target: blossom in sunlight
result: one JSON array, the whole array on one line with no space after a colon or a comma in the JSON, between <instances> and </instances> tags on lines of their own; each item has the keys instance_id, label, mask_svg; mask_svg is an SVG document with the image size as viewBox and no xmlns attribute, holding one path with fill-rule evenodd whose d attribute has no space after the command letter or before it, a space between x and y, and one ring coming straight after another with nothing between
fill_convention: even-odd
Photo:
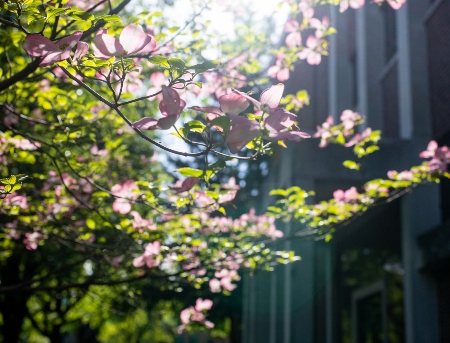
<instances>
[{"instance_id":1,"label":"blossom in sunlight","mask_svg":"<svg viewBox=\"0 0 450 343\"><path fill-rule=\"evenodd\" d=\"M427 162L431 172L438 170L441 171L447 171L450 160L450 149L446 146L439 147L437 141L431 141L428 145L426 150L420 153L420 158L431 158L431 160Z\"/></svg>"},{"instance_id":2,"label":"blossom in sunlight","mask_svg":"<svg viewBox=\"0 0 450 343\"><path fill-rule=\"evenodd\" d=\"M44 58L39 65L44 66L69 58L73 47L78 43L82 35L82 31L78 31L73 34L63 38L56 42L55 43L40 34L31 34L26 37L22 45L24 49L30 56ZM81 56L82 51L78 51L77 56ZM80 49L83 49L81 44Z\"/></svg>"},{"instance_id":3,"label":"blossom in sunlight","mask_svg":"<svg viewBox=\"0 0 450 343\"><path fill-rule=\"evenodd\" d=\"M210 292L211 291L213 293L217 293L221 292L221 284L219 280L215 278L214 278L209 281Z\"/></svg>"},{"instance_id":4,"label":"blossom in sunlight","mask_svg":"<svg viewBox=\"0 0 450 343\"><path fill-rule=\"evenodd\" d=\"M213 301L208 299L203 300L202 298L197 298L195 307L191 306L185 309L180 312L180 318L182 325L178 327L178 332L181 333L186 327L188 325L192 322L197 322L211 329L215 325L211 322L206 320L205 312L210 310L213 304Z\"/></svg>"},{"instance_id":5,"label":"blossom in sunlight","mask_svg":"<svg viewBox=\"0 0 450 343\"><path fill-rule=\"evenodd\" d=\"M365 2L365 0L341 0L340 5L340 12L344 12L345 11L350 7L354 9L357 9L363 6Z\"/></svg>"},{"instance_id":6,"label":"blossom in sunlight","mask_svg":"<svg viewBox=\"0 0 450 343\"><path fill-rule=\"evenodd\" d=\"M230 128L224 139L231 153L237 153L251 141L259 136L271 140L285 140L300 141L301 139L310 137L308 133L299 132L295 124L296 115L278 107L280 103L284 89L284 84L278 84L263 91L260 97L260 101L255 100L247 94L234 89L232 93L223 95L218 99L221 108L215 107L191 107L197 111L208 113L207 119L211 121L220 116L228 116L230 119ZM262 128L258 121L249 119L238 114L247 108L249 104L248 100L254 104L255 109L264 112L264 118L262 122Z\"/></svg>"},{"instance_id":7,"label":"blossom in sunlight","mask_svg":"<svg viewBox=\"0 0 450 343\"><path fill-rule=\"evenodd\" d=\"M314 135L313 137L317 138L321 137L321 143L320 141L319 147L323 148L327 146L333 135L331 131L334 121L332 116L328 116L326 120L321 126L317 126L317 131Z\"/></svg>"},{"instance_id":8,"label":"blossom in sunlight","mask_svg":"<svg viewBox=\"0 0 450 343\"><path fill-rule=\"evenodd\" d=\"M290 71L288 67L283 66L283 62L285 55L282 53L278 53L276 56L276 64L273 66L269 67L268 71L268 75L273 78L276 78L278 81L283 82L289 79L290 75Z\"/></svg>"},{"instance_id":9,"label":"blossom in sunlight","mask_svg":"<svg viewBox=\"0 0 450 343\"><path fill-rule=\"evenodd\" d=\"M400 173L394 170L391 170L387 172L387 175L389 179L400 181L411 181L414 177L413 171L407 170L400 172Z\"/></svg>"},{"instance_id":10,"label":"blossom in sunlight","mask_svg":"<svg viewBox=\"0 0 450 343\"><path fill-rule=\"evenodd\" d=\"M231 153L237 153L243 148L251 141L259 136L260 136L259 123L254 120L251 120L243 116L232 114L228 114L231 121L231 126L228 134L225 139L225 141Z\"/></svg>"},{"instance_id":11,"label":"blossom in sunlight","mask_svg":"<svg viewBox=\"0 0 450 343\"><path fill-rule=\"evenodd\" d=\"M34 232L30 233L26 233L23 242L25 245L27 250L36 250L38 246L39 242L41 242L43 239L43 235L38 232Z\"/></svg>"},{"instance_id":12,"label":"blossom in sunlight","mask_svg":"<svg viewBox=\"0 0 450 343\"><path fill-rule=\"evenodd\" d=\"M286 23L285 28L285 32L288 32L288 35L286 37L285 42L288 47L293 47L300 46L302 42L300 31L300 26L299 22L294 19L291 19Z\"/></svg>"},{"instance_id":13,"label":"blossom in sunlight","mask_svg":"<svg viewBox=\"0 0 450 343\"><path fill-rule=\"evenodd\" d=\"M77 42L77 47L73 57L73 60L77 61L87 54L89 47L87 43L80 41Z\"/></svg>"},{"instance_id":14,"label":"blossom in sunlight","mask_svg":"<svg viewBox=\"0 0 450 343\"><path fill-rule=\"evenodd\" d=\"M304 132L300 132L295 125L296 115L278 107L280 103L284 89L284 85L280 83L269 88L263 91L260 97L260 101L255 100L246 94L235 90L234 91L248 99L254 104L255 108L268 114L264 115L263 126L265 131L263 137L270 140L284 140L299 141L302 139L311 137L310 135Z\"/></svg>"},{"instance_id":15,"label":"blossom in sunlight","mask_svg":"<svg viewBox=\"0 0 450 343\"><path fill-rule=\"evenodd\" d=\"M298 55L300 59L305 60L306 58L307 63L311 65L316 65L320 64L321 60L321 52L323 51L322 44L323 40L311 35L307 38L306 43L306 47L305 47L300 51Z\"/></svg>"},{"instance_id":16,"label":"blossom in sunlight","mask_svg":"<svg viewBox=\"0 0 450 343\"><path fill-rule=\"evenodd\" d=\"M152 243L148 243L143 254L140 256L136 257L133 261L133 266L137 268L145 265L149 268L153 268L159 266L160 262L159 256L160 252L161 244L159 241L156 241Z\"/></svg>"},{"instance_id":17,"label":"blossom in sunlight","mask_svg":"<svg viewBox=\"0 0 450 343\"><path fill-rule=\"evenodd\" d=\"M386 0L386 1L394 10L398 10L402 5L406 3L406 0ZM374 0L375 3L381 3L385 0Z\"/></svg>"},{"instance_id":18,"label":"blossom in sunlight","mask_svg":"<svg viewBox=\"0 0 450 343\"><path fill-rule=\"evenodd\" d=\"M339 189L334 192L333 193L334 200L337 202L347 202L347 203L357 199L359 194L356 189L355 187L351 187L351 188L345 191Z\"/></svg>"},{"instance_id":19,"label":"blossom in sunlight","mask_svg":"<svg viewBox=\"0 0 450 343\"><path fill-rule=\"evenodd\" d=\"M143 232L145 228L146 229L151 230L157 230L156 226L152 220L143 219L137 211L131 211L130 213L133 217L134 219L132 224L133 228L137 230L139 232Z\"/></svg>"},{"instance_id":20,"label":"blossom in sunlight","mask_svg":"<svg viewBox=\"0 0 450 343\"><path fill-rule=\"evenodd\" d=\"M177 91L173 89L163 85L162 90L163 99L159 105L160 110L164 118L159 119L147 117L141 119L133 124L133 127L137 128L141 130L152 130L157 129L166 130L173 126L178 119L179 119L180 115L186 104L186 102L181 99Z\"/></svg>"},{"instance_id":21,"label":"blossom in sunlight","mask_svg":"<svg viewBox=\"0 0 450 343\"><path fill-rule=\"evenodd\" d=\"M112 208L116 212L123 214L129 213L131 209L131 204L139 195L135 192L138 190L138 186L134 182L129 180L122 185L118 184L114 185L111 189L112 194L117 197L113 204Z\"/></svg>"},{"instance_id":22,"label":"blossom in sunlight","mask_svg":"<svg viewBox=\"0 0 450 343\"><path fill-rule=\"evenodd\" d=\"M343 145L346 147L350 147L360 143L361 142L370 137L372 133L372 129L370 128L366 128L361 134L357 134L349 141L345 144Z\"/></svg>"},{"instance_id":23,"label":"blossom in sunlight","mask_svg":"<svg viewBox=\"0 0 450 343\"><path fill-rule=\"evenodd\" d=\"M239 190L241 188L236 182L236 181L235 177L230 177L227 182L226 184L222 184L221 187L225 189L235 190Z\"/></svg>"},{"instance_id":24,"label":"blossom in sunlight","mask_svg":"<svg viewBox=\"0 0 450 343\"><path fill-rule=\"evenodd\" d=\"M237 192L237 190L231 190L226 193L222 195L220 195L218 202L220 204L226 203L234 200L236 196Z\"/></svg>"},{"instance_id":25,"label":"blossom in sunlight","mask_svg":"<svg viewBox=\"0 0 450 343\"><path fill-rule=\"evenodd\" d=\"M298 7L299 11L302 13L305 18L312 18L314 14L314 1L312 0L300 0Z\"/></svg>"},{"instance_id":26,"label":"blossom in sunlight","mask_svg":"<svg viewBox=\"0 0 450 343\"><path fill-rule=\"evenodd\" d=\"M349 134L349 130L353 129L355 126L357 121L361 120L362 116L358 113L350 110L344 110L341 115L340 120L341 120L345 130L343 135Z\"/></svg>"},{"instance_id":27,"label":"blossom in sunlight","mask_svg":"<svg viewBox=\"0 0 450 343\"><path fill-rule=\"evenodd\" d=\"M98 149L98 147L95 143L91 148L90 151L91 155L95 156L104 157L108 155L109 151L106 149Z\"/></svg>"},{"instance_id":28,"label":"blossom in sunlight","mask_svg":"<svg viewBox=\"0 0 450 343\"><path fill-rule=\"evenodd\" d=\"M94 38L93 43L94 55L99 58L103 59L107 59L113 56L125 56L133 54L146 54L152 51L156 48L156 43L154 37L144 32L143 28L139 25L130 24L123 29L118 40L112 36L108 34L106 29L100 30Z\"/></svg>"},{"instance_id":29,"label":"blossom in sunlight","mask_svg":"<svg viewBox=\"0 0 450 343\"><path fill-rule=\"evenodd\" d=\"M326 33L330 26L329 17L325 16L320 20L316 18L311 18L309 21L310 26L316 30L315 33L315 37L319 39L324 37Z\"/></svg>"},{"instance_id":30,"label":"blossom in sunlight","mask_svg":"<svg viewBox=\"0 0 450 343\"><path fill-rule=\"evenodd\" d=\"M9 141L14 144L15 148L25 150L36 150L41 146L39 142L32 142L27 139L16 139L14 138Z\"/></svg>"},{"instance_id":31,"label":"blossom in sunlight","mask_svg":"<svg viewBox=\"0 0 450 343\"><path fill-rule=\"evenodd\" d=\"M199 182L199 178L195 177L189 177L184 180L185 181L178 180L174 186L169 186L169 188L177 193L180 193L188 191L196 184Z\"/></svg>"},{"instance_id":32,"label":"blossom in sunlight","mask_svg":"<svg viewBox=\"0 0 450 343\"><path fill-rule=\"evenodd\" d=\"M14 193L9 194L9 196L4 199L2 205L5 206L10 206L12 207L17 206L22 209L27 209L29 205L26 196L20 195L16 195L18 194L14 192Z\"/></svg>"},{"instance_id":33,"label":"blossom in sunlight","mask_svg":"<svg viewBox=\"0 0 450 343\"><path fill-rule=\"evenodd\" d=\"M213 304L212 300L207 299L203 300L204 299L200 298L196 300L195 310L199 312L203 311L204 310L210 310Z\"/></svg>"}]
</instances>

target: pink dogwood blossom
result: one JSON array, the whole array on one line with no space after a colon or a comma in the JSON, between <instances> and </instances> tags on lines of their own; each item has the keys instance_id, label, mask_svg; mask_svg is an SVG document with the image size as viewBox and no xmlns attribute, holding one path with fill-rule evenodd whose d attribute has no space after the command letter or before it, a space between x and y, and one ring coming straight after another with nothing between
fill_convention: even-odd
<instances>
[{"instance_id":1,"label":"pink dogwood blossom","mask_svg":"<svg viewBox=\"0 0 450 343\"><path fill-rule=\"evenodd\" d=\"M189 177L182 181L180 180L178 180L174 186L169 186L169 188L177 193L180 193L188 191L196 184L199 182L199 178L195 177Z\"/></svg>"},{"instance_id":2,"label":"pink dogwood blossom","mask_svg":"<svg viewBox=\"0 0 450 343\"><path fill-rule=\"evenodd\" d=\"M286 23L285 28L285 32L288 32L288 35L286 37L285 42L287 46L292 48L293 47L300 46L302 42L300 31L300 24L295 19L291 19Z\"/></svg>"},{"instance_id":3,"label":"pink dogwood blossom","mask_svg":"<svg viewBox=\"0 0 450 343\"><path fill-rule=\"evenodd\" d=\"M111 189L111 192L113 195L118 197L114 202L112 207L114 211L123 214L129 213L131 209L131 204L139 195L134 191L138 191L138 187L134 182L129 180L122 185L118 184L114 185Z\"/></svg>"},{"instance_id":4,"label":"pink dogwood blossom","mask_svg":"<svg viewBox=\"0 0 450 343\"><path fill-rule=\"evenodd\" d=\"M36 250L38 246L39 242L40 242L43 240L43 236L41 233L37 232L34 232L30 233L26 233L23 242L26 246L26 249L29 250Z\"/></svg>"},{"instance_id":5,"label":"pink dogwood blossom","mask_svg":"<svg viewBox=\"0 0 450 343\"><path fill-rule=\"evenodd\" d=\"M213 301L208 299L203 300L202 298L198 298L196 301L195 310L199 312L206 310L206 311L210 310L213 304Z\"/></svg>"},{"instance_id":6,"label":"pink dogwood blossom","mask_svg":"<svg viewBox=\"0 0 450 343\"><path fill-rule=\"evenodd\" d=\"M299 58L303 60L305 60L306 58L307 63L311 65L316 65L320 64L321 60L321 52L323 51L322 44L322 39L318 39L317 37L311 35L307 38L306 43L306 47L303 48L298 54Z\"/></svg>"},{"instance_id":7,"label":"pink dogwood blossom","mask_svg":"<svg viewBox=\"0 0 450 343\"><path fill-rule=\"evenodd\" d=\"M316 138L320 137L321 139L319 146L319 147L323 148L327 146L333 135L331 131L334 121L332 116L328 116L326 120L321 126L317 126L317 132L312 136Z\"/></svg>"},{"instance_id":8,"label":"pink dogwood blossom","mask_svg":"<svg viewBox=\"0 0 450 343\"><path fill-rule=\"evenodd\" d=\"M26 37L22 45L24 49L30 56L44 58L39 65L44 66L69 58L72 49L79 41L82 35L82 31L78 31L71 35L61 39L55 43L40 34L31 34ZM85 47L84 45L79 45L75 55L79 58L81 57Z\"/></svg>"},{"instance_id":9,"label":"pink dogwood blossom","mask_svg":"<svg viewBox=\"0 0 450 343\"><path fill-rule=\"evenodd\" d=\"M305 18L312 18L314 14L314 0L300 0L298 7L299 11L302 13Z\"/></svg>"},{"instance_id":10,"label":"pink dogwood blossom","mask_svg":"<svg viewBox=\"0 0 450 343\"><path fill-rule=\"evenodd\" d=\"M280 103L284 89L284 85L280 83L269 88L263 91L260 97L260 101L256 100L244 93L235 90L233 91L243 96L254 104L255 108L268 114L264 116L263 127L266 131L263 137L270 140L286 140L299 141L302 139L311 137L310 135L304 132L300 132L294 124L295 124L296 115L278 107Z\"/></svg>"},{"instance_id":11,"label":"pink dogwood blossom","mask_svg":"<svg viewBox=\"0 0 450 343\"><path fill-rule=\"evenodd\" d=\"M344 110L342 113L340 118L345 129L344 134L349 133L349 130L353 129L357 121L361 119L362 118L360 114L356 112L354 112L350 110Z\"/></svg>"},{"instance_id":12,"label":"pink dogwood blossom","mask_svg":"<svg viewBox=\"0 0 450 343\"><path fill-rule=\"evenodd\" d=\"M107 59L113 56L126 56L132 54L145 54L153 51L156 47L156 43L154 37L144 32L143 28L139 25L130 24L123 29L118 40L112 36L108 34L106 29L100 30L94 38L93 43L94 55L99 58L103 59Z\"/></svg>"},{"instance_id":13,"label":"pink dogwood blossom","mask_svg":"<svg viewBox=\"0 0 450 343\"><path fill-rule=\"evenodd\" d=\"M351 187L351 188L345 191L339 189L334 192L333 193L334 200L337 202L347 202L347 203L357 199L359 194L356 189L355 187Z\"/></svg>"},{"instance_id":14,"label":"pink dogwood blossom","mask_svg":"<svg viewBox=\"0 0 450 343\"><path fill-rule=\"evenodd\" d=\"M283 53L278 53L276 56L276 64L273 66L269 67L268 71L268 75L273 78L276 78L278 81L283 82L289 79L290 75L290 73L289 68L288 68L283 65L285 56Z\"/></svg>"},{"instance_id":15,"label":"pink dogwood blossom","mask_svg":"<svg viewBox=\"0 0 450 343\"><path fill-rule=\"evenodd\" d=\"M134 219L132 224L133 228L140 232L145 232L143 231L147 229L150 230L157 230L156 226L152 220L143 219L140 214L136 211L131 211L130 214L132 215Z\"/></svg>"},{"instance_id":16,"label":"pink dogwood blossom","mask_svg":"<svg viewBox=\"0 0 450 343\"><path fill-rule=\"evenodd\" d=\"M430 167L430 171L447 171L450 160L450 150L447 146L439 147L437 141L431 141L428 145L427 150L421 152L419 156L422 158L431 158L431 160L427 162L428 166Z\"/></svg>"},{"instance_id":17,"label":"pink dogwood blossom","mask_svg":"<svg viewBox=\"0 0 450 343\"><path fill-rule=\"evenodd\" d=\"M400 9L402 5L406 3L406 0L386 0L387 3L395 10L396 10ZM381 3L385 0L374 0L375 3Z\"/></svg>"},{"instance_id":18,"label":"pink dogwood blossom","mask_svg":"<svg viewBox=\"0 0 450 343\"><path fill-rule=\"evenodd\" d=\"M148 243L143 254L142 255L137 257L133 260L133 264L136 268L141 267L145 265L149 268L153 268L159 266L160 262L159 257L161 245L160 241L156 241L152 243Z\"/></svg>"},{"instance_id":19,"label":"pink dogwood blossom","mask_svg":"<svg viewBox=\"0 0 450 343\"><path fill-rule=\"evenodd\" d=\"M221 292L221 284L219 279L214 278L209 281L210 292L211 291L213 293L217 293Z\"/></svg>"},{"instance_id":20,"label":"pink dogwood blossom","mask_svg":"<svg viewBox=\"0 0 450 343\"><path fill-rule=\"evenodd\" d=\"M363 141L367 138L371 136L372 132L372 129L370 128L366 128L361 134L357 134L349 141L345 144L343 145L346 147L350 147L355 145L358 144Z\"/></svg>"},{"instance_id":21,"label":"pink dogwood blossom","mask_svg":"<svg viewBox=\"0 0 450 343\"><path fill-rule=\"evenodd\" d=\"M178 327L178 332L181 333L186 327L188 325L192 322L197 322L204 325L208 328L213 328L214 324L211 322L206 320L205 312L210 310L213 304L212 300L200 298L196 300L196 306L191 306L185 309L180 312L180 318L182 325Z\"/></svg>"},{"instance_id":22,"label":"pink dogwood blossom","mask_svg":"<svg viewBox=\"0 0 450 343\"><path fill-rule=\"evenodd\" d=\"M178 119L179 119L180 115L186 104L186 102L181 99L177 91L173 89L163 85L162 90L163 100L159 103L159 108L164 118L159 119L147 117L141 119L133 124L133 127L137 128L141 130L152 130L157 129L166 130L173 126Z\"/></svg>"},{"instance_id":23,"label":"pink dogwood blossom","mask_svg":"<svg viewBox=\"0 0 450 343\"><path fill-rule=\"evenodd\" d=\"M341 0L340 5L340 12L344 12L345 11L350 7L354 9L357 9L363 6L365 2L365 0Z\"/></svg>"},{"instance_id":24,"label":"pink dogwood blossom","mask_svg":"<svg viewBox=\"0 0 450 343\"><path fill-rule=\"evenodd\" d=\"M400 172L400 173L394 170L390 170L389 172L388 170L387 176L391 179L401 181L410 181L414 178L414 174L411 171L407 170Z\"/></svg>"}]
</instances>

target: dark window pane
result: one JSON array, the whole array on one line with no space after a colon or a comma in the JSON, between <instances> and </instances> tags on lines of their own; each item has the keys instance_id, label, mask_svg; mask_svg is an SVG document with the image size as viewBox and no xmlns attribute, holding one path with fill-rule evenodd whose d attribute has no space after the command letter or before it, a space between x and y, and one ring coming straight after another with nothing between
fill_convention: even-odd
<instances>
[{"instance_id":1,"label":"dark window pane","mask_svg":"<svg viewBox=\"0 0 450 343\"><path fill-rule=\"evenodd\" d=\"M389 61L392 56L396 53L397 49L397 43L396 20L396 15L395 11L391 6L384 2L380 7L383 13L384 21L384 29L385 51L385 62Z\"/></svg>"},{"instance_id":2,"label":"dark window pane","mask_svg":"<svg viewBox=\"0 0 450 343\"><path fill-rule=\"evenodd\" d=\"M450 38L450 0L445 0L434 13L430 18L428 22L429 65L430 79L430 95L433 126L433 138L438 139L450 131Z\"/></svg>"},{"instance_id":3,"label":"dark window pane","mask_svg":"<svg viewBox=\"0 0 450 343\"><path fill-rule=\"evenodd\" d=\"M383 137L390 138L397 138L399 135L399 117L398 86L398 80L397 65L394 65L384 78L381 83L382 90L383 104Z\"/></svg>"}]
</instances>

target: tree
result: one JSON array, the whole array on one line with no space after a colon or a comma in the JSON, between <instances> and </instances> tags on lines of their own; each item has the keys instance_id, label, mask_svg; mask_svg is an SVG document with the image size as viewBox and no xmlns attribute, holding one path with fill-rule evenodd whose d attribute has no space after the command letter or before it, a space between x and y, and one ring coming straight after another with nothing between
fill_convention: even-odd
<instances>
[{"instance_id":1,"label":"tree","mask_svg":"<svg viewBox=\"0 0 450 343\"><path fill-rule=\"evenodd\" d=\"M286 263L299 260L292 252L271 250L267 243L283 236L275 226L275 218L303 220L316 233L329 236L335 224L349 220L379 199L397 195L427 181L437 181L445 172L450 157L448 150L431 143L424 157L431 157L432 161L407 173L391 173L393 180L378 180L368 183L365 194L337 191L334 200L319 206L305 204L306 192L297 188L274 191L284 198L265 215L257 215L252 211L234 219L227 217L225 204L233 201L239 188L232 180L216 184L215 175L233 161L251 161L258 156L271 154L273 142L305 140L309 135L300 131L295 113L309 101L305 91L282 98L284 85L266 86L269 79L259 59L269 51L276 57L275 65L268 69L268 75L284 81L299 60L316 65L327 52L327 37L335 32L326 19L313 18L313 8L318 1L288 1L292 14L286 26L286 45L270 51L268 37L244 26L235 42L224 43L222 63L205 60L201 54L210 44L205 22L198 20L211 3L202 3L191 19L182 27L171 26L160 11L145 10L138 14L131 10L121 18L131 1L1 1L0 22L2 26L0 100L2 119L0 126L2 200L0 218L2 252L1 263L0 309L3 321L2 332L4 342L17 342L23 327L27 325L54 342L60 342L65 332L80 331L86 322L80 313L93 312L89 297L131 313L133 307L160 308L177 299L171 306L181 312L181 330L198 324L214 327L205 315L213 303L207 297L220 292L227 294L235 289L239 269L272 268L274 263ZM322 141L352 146L359 158L376 150L379 133L366 131L359 135L353 130L362 117L350 111L342 115L343 123L333 127L329 121L319 131ZM174 183L167 164L158 163L156 147L173 155L203 159L195 167L183 167L176 170L185 178ZM189 151L161 142L158 134L173 128L175 138L193 148ZM364 1L340 1L341 10L362 5ZM303 47L300 31L313 31ZM111 317L105 313L92 328L98 328ZM259 100L241 89L262 91ZM404 1L388 0L392 7L398 7ZM358 169L357 162L345 161L348 167ZM132 315L141 318L146 314L135 310ZM188 101L201 105L185 109ZM216 99L221 107L211 106Z\"/></svg>"}]
</instances>

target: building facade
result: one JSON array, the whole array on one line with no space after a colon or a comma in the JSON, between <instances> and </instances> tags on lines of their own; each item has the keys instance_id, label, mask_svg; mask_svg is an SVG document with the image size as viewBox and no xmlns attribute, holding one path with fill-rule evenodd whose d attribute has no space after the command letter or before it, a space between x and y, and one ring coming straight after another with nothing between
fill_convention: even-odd
<instances>
[{"instance_id":1,"label":"building facade","mask_svg":"<svg viewBox=\"0 0 450 343\"><path fill-rule=\"evenodd\" d=\"M372 209L349 225L339 229L329 243L311 238L292 239L279 244L278 249L293 249L302 259L299 263L277 267L272 273L260 272L243 280L243 343L266 343L396 342L419 343L450 342L450 182L445 181L438 185L425 185L400 198ZM432 138L443 144L450 145L450 0L410 0L397 12L386 5L369 4L357 10L349 10L341 14L336 7L324 7L319 10L329 16L338 33L330 40L330 55L318 66L300 65L286 85L288 91L293 93L300 89L308 90L312 104L299 113L301 128L312 132L331 114L337 123L342 110L352 109L366 116L366 126L382 130L381 150L367 160L367 171L362 174L342 168L342 162L352 154L338 145L320 149L317 140L309 140L282 150L270 162L269 175L260 193L265 197L270 189L296 185L316 192L315 201L331 198L333 190L362 185L365 181L378 177L385 177L388 170L403 170L421 163L419 156ZM301 227L293 222L284 227L285 235ZM267 206L273 199L264 197L261 201Z\"/></svg>"}]
</instances>

